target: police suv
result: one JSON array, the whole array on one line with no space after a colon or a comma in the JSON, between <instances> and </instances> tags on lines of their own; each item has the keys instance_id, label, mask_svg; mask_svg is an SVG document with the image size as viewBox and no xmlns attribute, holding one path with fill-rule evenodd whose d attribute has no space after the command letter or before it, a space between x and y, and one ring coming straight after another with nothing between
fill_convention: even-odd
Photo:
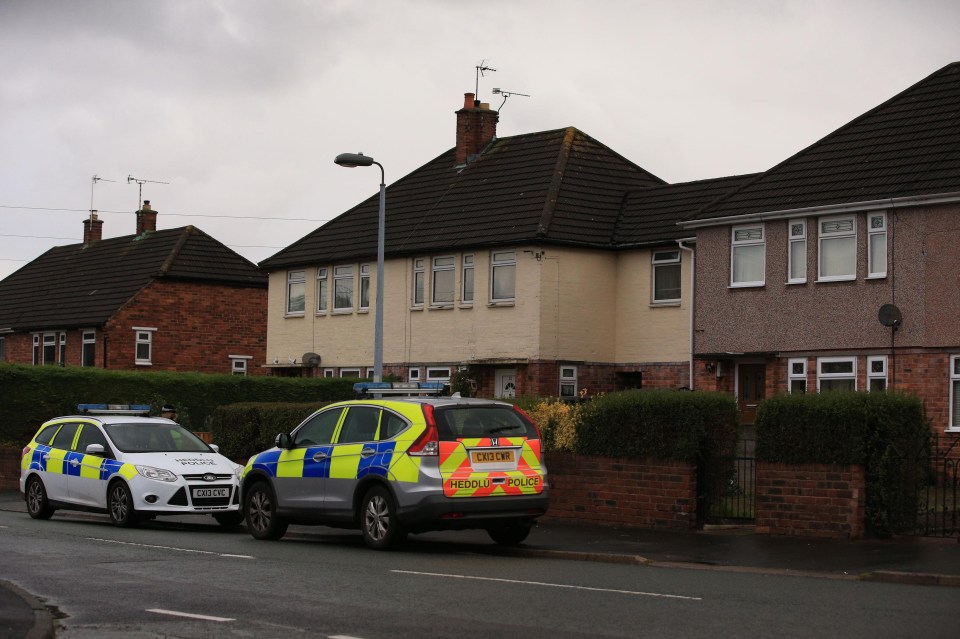
<instances>
[{"instance_id":1,"label":"police suv","mask_svg":"<svg viewBox=\"0 0 960 639\"><path fill-rule=\"evenodd\" d=\"M242 520L239 505L239 479L242 469L192 433L169 419L148 416L150 405L79 404L78 415L57 418L44 423L22 453L20 485L30 516L36 519L49 519L57 509L89 510L108 513L112 522L119 526L134 526L144 517L180 514L211 514L223 526L237 526Z\"/></svg>"},{"instance_id":2,"label":"police suv","mask_svg":"<svg viewBox=\"0 0 960 639\"><path fill-rule=\"evenodd\" d=\"M275 447L251 457L242 475L243 510L247 528L256 539L280 539L290 524L319 524L361 530L365 544L374 549L389 549L403 540L407 534L433 530L483 528L498 545L517 545L526 538L535 519L545 513L548 503L547 471L541 460L540 435L537 426L520 410L508 403L468 398L398 396L416 393L437 393L438 384L359 383L354 388L365 398L332 404L311 415L291 432L277 435Z\"/></svg>"}]
</instances>

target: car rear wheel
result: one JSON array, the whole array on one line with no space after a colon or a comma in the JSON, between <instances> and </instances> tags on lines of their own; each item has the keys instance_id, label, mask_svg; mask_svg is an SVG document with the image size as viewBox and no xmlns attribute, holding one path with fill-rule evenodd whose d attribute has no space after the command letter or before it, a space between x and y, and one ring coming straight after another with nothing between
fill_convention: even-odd
<instances>
[{"instance_id":1,"label":"car rear wheel","mask_svg":"<svg viewBox=\"0 0 960 639\"><path fill-rule=\"evenodd\" d=\"M244 514L241 510L228 512L218 513L213 515L214 519L222 526L225 528L235 528L244 522Z\"/></svg>"},{"instance_id":2,"label":"car rear wheel","mask_svg":"<svg viewBox=\"0 0 960 639\"><path fill-rule=\"evenodd\" d=\"M28 481L25 489L28 514L35 519L49 519L53 514L54 510L49 503L43 482L37 477L31 477Z\"/></svg>"},{"instance_id":3,"label":"car rear wheel","mask_svg":"<svg viewBox=\"0 0 960 639\"><path fill-rule=\"evenodd\" d=\"M121 527L133 527L139 525L139 517L134 507L132 495L127 485L121 481L116 481L110 486L108 494L108 509L111 522L115 525Z\"/></svg>"},{"instance_id":4,"label":"car rear wheel","mask_svg":"<svg viewBox=\"0 0 960 639\"><path fill-rule=\"evenodd\" d=\"M492 527L487 530L488 534L496 544L504 546L513 546L522 543L528 536L532 528L532 524L528 522L520 524L514 524L502 526Z\"/></svg>"},{"instance_id":5,"label":"car rear wheel","mask_svg":"<svg viewBox=\"0 0 960 639\"><path fill-rule=\"evenodd\" d=\"M364 541L368 547L377 550L387 550L395 547L405 539L406 533L397 516L397 509L392 497L387 489L381 486L375 486L366 493L363 499L361 507L361 529Z\"/></svg>"},{"instance_id":6,"label":"car rear wheel","mask_svg":"<svg viewBox=\"0 0 960 639\"><path fill-rule=\"evenodd\" d=\"M279 540L285 533L289 525L276 514L276 500L272 490L266 482L260 481L250 486L245 493L243 511L247 529L256 539L267 540Z\"/></svg>"}]
</instances>

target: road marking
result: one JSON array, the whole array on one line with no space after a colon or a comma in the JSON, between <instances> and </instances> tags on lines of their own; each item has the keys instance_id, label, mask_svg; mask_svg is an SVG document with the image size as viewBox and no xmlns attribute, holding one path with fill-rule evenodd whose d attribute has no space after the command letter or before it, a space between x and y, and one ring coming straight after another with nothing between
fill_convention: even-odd
<instances>
[{"instance_id":1,"label":"road marking","mask_svg":"<svg viewBox=\"0 0 960 639\"><path fill-rule=\"evenodd\" d=\"M228 558L254 559L255 557L247 555L242 555L190 549L156 545L145 544L98 538L86 538L87 540L140 547L145 548L177 551L182 552L211 555Z\"/></svg>"},{"instance_id":2,"label":"road marking","mask_svg":"<svg viewBox=\"0 0 960 639\"><path fill-rule=\"evenodd\" d=\"M145 611L159 614L183 617L187 618L220 622L229 622L236 620L232 618L228 618L204 615L175 611L160 609L148 609Z\"/></svg>"},{"instance_id":3,"label":"road marking","mask_svg":"<svg viewBox=\"0 0 960 639\"><path fill-rule=\"evenodd\" d=\"M472 580L487 581L549 587L613 593L695 601L701 601L703 598L668 594L601 588L541 582L462 575L398 570L391 570L391 572L403 574Z\"/></svg>"}]
</instances>

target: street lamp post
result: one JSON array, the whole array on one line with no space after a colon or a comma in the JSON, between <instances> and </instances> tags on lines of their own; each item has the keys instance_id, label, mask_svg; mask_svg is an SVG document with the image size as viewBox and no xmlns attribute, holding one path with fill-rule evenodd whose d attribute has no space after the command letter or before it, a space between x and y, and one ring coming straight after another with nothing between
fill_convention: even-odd
<instances>
[{"instance_id":1,"label":"street lamp post","mask_svg":"<svg viewBox=\"0 0 960 639\"><path fill-rule=\"evenodd\" d=\"M350 168L365 166L377 165L381 171L381 177L379 203L377 257L376 294L374 352L374 382L381 382L383 370L383 302L384 278L385 213L385 182L383 166L371 157L361 154L343 153L336 156L335 161L337 165Z\"/></svg>"}]
</instances>

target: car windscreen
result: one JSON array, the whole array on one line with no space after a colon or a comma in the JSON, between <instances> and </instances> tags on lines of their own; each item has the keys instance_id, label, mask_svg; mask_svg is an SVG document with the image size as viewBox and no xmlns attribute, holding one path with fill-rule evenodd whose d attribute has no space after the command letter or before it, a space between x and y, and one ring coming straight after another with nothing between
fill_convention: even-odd
<instances>
[{"instance_id":1,"label":"car windscreen","mask_svg":"<svg viewBox=\"0 0 960 639\"><path fill-rule=\"evenodd\" d=\"M453 441L465 438L515 437L537 438L538 434L535 426L510 406L450 406L436 409L434 413L441 441Z\"/></svg>"},{"instance_id":2,"label":"car windscreen","mask_svg":"<svg viewBox=\"0 0 960 639\"><path fill-rule=\"evenodd\" d=\"M150 423L143 422L139 423L117 423L105 425L105 430L117 449L129 453L162 452L211 452L211 448L198 437L178 424Z\"/></svg>"}]
</instances>

